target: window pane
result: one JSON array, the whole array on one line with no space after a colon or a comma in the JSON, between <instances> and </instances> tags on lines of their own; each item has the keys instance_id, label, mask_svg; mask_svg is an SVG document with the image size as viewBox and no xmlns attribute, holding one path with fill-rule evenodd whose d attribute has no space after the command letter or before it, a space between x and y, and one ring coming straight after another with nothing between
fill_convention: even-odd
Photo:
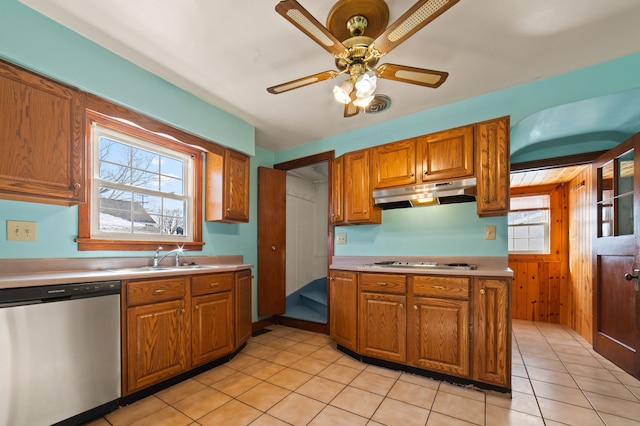
<instances>
[{"instance_id":1,"label":"window pane","mask_svg":"<svg viewBox=\"0 0 640 426\"><path fill-rule=\"evenodd\" d=\"M139 169L148 171L158 173L159 171L160 158L158 154L141 149L137 148L133 148L132 155L132 166Z\"/></svg>"},{"instance_id":2,"label":"window pane","mask_svg":"<svg viewBox=\"0 0 640 426\"><path fill-rule=\"evenodd\" d=\"M634 174L634 151L632 150L619 158L618 179L618 194L622 195L629 192L633 192L634 188L633 182Z\"/></svg>"},{"instance_id":3,"label":"window pane","mask_svg":"<svg viewBox=\"0 0 640 426\"><path fill-rule=\"evenodd\" d=\"M625 196L618 199L618 215L617 219L618 225L618 235L630 235L634 233L633 212L633 193Z\"/></svg>"},{"instance_id":4,"label":"window pane","mask_svg":"<svg viewBox=\"0 0 640 426\"><path fill-rule=\"evenodd\" d=\"M100 137L100 158L102 160L117 164L126 165L130 165L131 148L129 145L123 144L105 137Z\"/></svg>"},{"instance_id":5,"label":"window pane","mask_svg":"<svg viewBox=\"0 0 640 426\"><path fill-rule=\"evenodd\" d=\"M134 203L133 207L134 211L134 232L154 234L160 234L161 232L159 213L161 208L161 197L157 196L152 196L145 194L136 193L134 196Z\"/></svg>"},{"instance_id":6,"label":"window pane","mask_svg":"<svg viewBox=\"0 0 640 426\"><path fill-rule=\"evenodd\" d=\"M105 162L104 161L100 163L100 179L110 182L119 183L129 183L131 179L130 172L130 167L121 165Z\"/></svg>"},{"instance_id":7,"label":"window pane","mask_svg":"<svg viewBox=\"0 0 640 426\"><path fill-rule=\"evenodd\" d=\"M134 180L131 184L134 186L151 190L156 191L160 191L160 176L157 174L140 170L134 170Z\"/></svg>"},{"instance_id":8,"label":"window pane","mask_svg":"<svg viewBox=\"0 0 640 426\"><path fill-rule=\"evenodd\" d=\"M175 178L166 176L161 176L160 189L162 192L175 194L178 195L183 195L183 180Z\"/></svg>"},{"instance_id":9,"label":"window pane","mask_svg":"<svg viewBox=\"0 0 640 426\"><path fill-rule=\"evenodd\" d=\"M99 227L100 231L109 232L130 233L132 229L132 196L131 192L113 190L107 187L100 187L100 206Z\"/></svg>"},{"instance_id":10,"label":"window pane","mask_svg":"<svg viewBox=\"0 0 640 426\"><path fill-rule=\"evenodd\" d=\"M549 195L545 194L545 195L528 196L518 197L514 197L510 199L511 210L543 209L546 209L550 207Z\"/></svg>"}]
</instances>

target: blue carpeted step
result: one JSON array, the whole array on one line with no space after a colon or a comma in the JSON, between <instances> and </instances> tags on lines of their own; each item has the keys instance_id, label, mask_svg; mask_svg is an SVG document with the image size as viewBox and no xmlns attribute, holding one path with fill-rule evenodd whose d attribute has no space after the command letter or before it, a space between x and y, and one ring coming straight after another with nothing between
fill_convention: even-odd
<instances>
[{"instance_id":1,"label":"blue carpeted step","mask_svg":"<svg viewBox=\"0 0 640 426\"><path fill-rule=\"evenodd\" d=\"M301 304L287 307L287 311L280 316L291 318L299 319L307 321L325 324L327 323L327 319L326 314L322 315L315 311Z\"/></svg>"},{"instance_id":2,"label":"blue carpeted step","mask_svg":"<svg viewBox=\"0 0 640 426\"><path fill-rule=\"evenodd\" d=\"M312 290L300 293L300 303L305 306L318 313L326 317L327 313L327 295L326 291L318 290Z\"/></svg>"}]
</instances>

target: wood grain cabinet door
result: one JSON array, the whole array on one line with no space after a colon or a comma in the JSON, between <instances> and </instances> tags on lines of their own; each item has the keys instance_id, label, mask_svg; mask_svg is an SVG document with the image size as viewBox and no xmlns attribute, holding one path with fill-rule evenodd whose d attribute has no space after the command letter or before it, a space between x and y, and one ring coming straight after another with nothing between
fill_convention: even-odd
<instances>
[{"instance_id":1,"label":"wood grain cabinet door","mask_svg":"<svg viewBox=\"0 0 640 426\"><path fill-rule=\"evenodd\" d=\"M480 217L506 215L509 209L510 161L509 134L510 130L508 116L497 119L475 124L475 136L477 169L476 173L477 183L477 213Z\"/></svg>"},{"instance_id":2,"label":"wood grain cabinet door","mask_svg":"<svg viewBox=\"0 0 640 426\"><path fill-rule=\"evenodd\" d=\"M408 310L408 359L410 363L418 367L460 377L468 377L470 372L469 349L469 301L419 297L414 297Z\"/></svg>"},{"instance_id":3,"label":"wood grain cabinet door","mask_svg":"<svg viewBox=\"0 0 640 426\"><path fill-rule=\"evenodd\" d=\"M219 152L207 152L206 159L205 188L206 193L205 202L205 220L227 223L245 223L249 221L249 175L250 161L248 156L225 148Z\"/></svg>"},{"instance_id":4,"label":"wood grain cabinet door","mask_svg":"<svg viewBox=\"0 0 640 426\"><path fill-rule=\"evenodd\" d=\"M15 200L66 205L80 204L86 200L85 138L83 130L85 98L83 92L37 75L10 64L0 61L0 143L2 150L0 161L0 191L2 197Z\"/></svg>"},{"instance_id":5,"label":"wood grain cabinet door","mask_svg":"<svg viewBox=\"0 0 640 426\"><path fill-rule=\"evenodd\" d=\"M435 133L419 137L417 143L421 182L428 182L470 177L474 175L474 143L473 126L471 125Z\"/></svg>"},{"instance_id":6,"label":"wood grain cabinet door","mask_svg":"<svg viewBox=\"0 0 640 426\"><path fill-rule=\"evenodd\" d=\"M329 305L330 313L330 336L339 344L353 351L357 351L357 318L358 314L357 307L358 292L357 273L349 271L331 271L329 283L329 293L330 301Z\"/></svg>"},{"instance_id":7,"label":"wood grain cabinet door","mask_svg":"<svg viewBox=\"0 0 640 426\"><path fill-rule=\"evenodd\" d=\"M340 225L344 223L344 156L341 156L334 159L332 166L331 197L332 202L331 211L331 222L335 225Z\"/></svg>"},{"instance_id":8,"label":"wood grain cabinet door","mask_svg":"<svg viewBox=\"0 0 640 426\"><path fill-rule=\"evenodd\" d=\"M224 292L195 297L192 300L192 360L194 366L202 364L216 359L232 352L234 343L233 328L233 303L231 291Z\"/></svg>"},{"instance_id":9,"label":"wood grain cabinet door","mask_svg":"<svg viewBox=\"0 0 640 426\"><path fill-rule=\"evenodd\" d=\"M251 337L252 331L252 277L250 269L235 273L235 287L234 292L235 314L235 348L239 347L247 341Z\"/></svg>"},{"instance_id":10,"label":"wood grain cabinet door","mask_svg":"<svg viewBox=\"0 0 640 426\"><path fill-rule=\"evenodd\" d=\"M370 178L371 173L370 164L370 150L360 150L358 151L350 152L344 155L344 165L345 223L381 223L382 215L381 210L373 206L372 192Z\"/></svg>"},{"instance_id":11,"label":"wood grain cabinet door","mask_svg":"<svg viewBox=\"0 0 640 426\"><path fill-rule=\"evenodd\" d=\"M184 299L133 307L127 309L127 386L128 394L176 375L186 370L189 364L188 315L185 308Z\"/></svg>"},{"instance_id":12,"label":"wood grain cabinet door","mask_svg":"<svg viewBox=\"0 0 640 426\"><path fill-rule=\"evenodd\" d=\"M509 280L482 278L475 278L473 286L473 301L474 305L473 324L473 379L478 381L511 388L511 324L510 320L511 314L509 306L511 284Z\"/></svg>"},{"instance_id":13,"label":"wood grain cabinet door","mask_svg":"<svg viewBox=\"0 0 640 426\"><path fill-rule=\"evenodd\" d=\"M402 295L361 292L359 300L360 321L359 328L359 353L389 361L402 362L406 361L406 296Z\"/></svg>"},{"instance_id":14,"label":"wood grain cabinet door","mask_svg":"<svg viewBox=\"0 0 640 426\"><path fill-rule=\"evenodd\" d=\"M416 184L416 143L415 138L386 144L372 148L373 166L372 179L373 189L378 189L398 186Z\"/></svg>"}]
</instances>

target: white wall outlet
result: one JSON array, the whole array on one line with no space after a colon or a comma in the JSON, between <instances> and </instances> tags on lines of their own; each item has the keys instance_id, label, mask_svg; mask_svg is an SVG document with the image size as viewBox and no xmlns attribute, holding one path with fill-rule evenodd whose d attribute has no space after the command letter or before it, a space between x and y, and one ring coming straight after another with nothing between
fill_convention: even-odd
<instances>
[{"instance_id":1,"label":"white wall outlet","mask_svg":"<svg viewBox=\"0 0 640 426\"><path fill-rule=\"evenodd\" d=\"M496 238L496 226L492 225L490 226L485 226L485 240L495 240Z\"/></svg>"},{"instance_id":2,"label":"white wall outlet","mask_svg":"<svg viewBox=\"0 0 640 426\"><path fill-rule=\"evenodd\" d=\"M341 245L347 244L347 234L345 233L340 233L336 234L336 244L343 244Z\"/></svg>"},{"instance_id":3,"label":"white wall outlet","mask_svg":"<svg viewBox=\"0 0 640 426\"><path fill-rule=\"evenodd\" d=\"M36 241L37 237L37 231L36 222L20 221L11 220L7 220L7 240L12 241Z\"/></svg>"}]
</instances>

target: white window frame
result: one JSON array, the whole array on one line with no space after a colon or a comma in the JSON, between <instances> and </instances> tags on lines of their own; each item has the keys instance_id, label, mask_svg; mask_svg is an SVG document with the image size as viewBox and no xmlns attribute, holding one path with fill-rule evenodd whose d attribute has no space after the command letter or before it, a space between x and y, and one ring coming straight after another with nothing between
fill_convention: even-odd
<instances>
[{"instance_id":1,"label":"white window frame","mask_svg":"<svg viewBox=\"0 0 640 426\"><path fill-rule=\"evenodd\" d=\"M159 144L112 129L105 127L93 121L91 125L91 147L92 157L91 192L91 204L95 207L91 209L90 226L90 232L91 238L127 241L158 241L182 243L194 242L194 225L193 221L194 197L194 168L193 159L189 154L167 148ZM101 231L99 226L100 210L100 193L98 189L102 185L128 190L135 189L135 192L158 196L163 194L186 201L184 235L167 234L135 233L132 226L132 233ZM183 163L183 194L179 195L122 184L118 184L100 179L100 137L105 137L129 145L175 159Z\"/></svg>"},{"instance_id":2,"label":"white window frame","mask_svg":"<svg viewBox=\"0 0 640 426\"><path fill-rule=\"evenodd\" d=\"M551 253L550 229L551 225L550 196L549 194L542 194L538 195L533 195L511 196L512 201L516 198L541 197L547 197L547 207L510 210L508 214L508 253L512 255L523 254L538 254L547 255ZM514 249L513 238L516 229L518 228L531 226L532 225L542 225L543 227L544 248L541 250L518 250ZM513 224L511 219L512 213L525 212L537 212L539 211L546 212L546 221L522 224Z\"/></svg>"}]
</instances>

